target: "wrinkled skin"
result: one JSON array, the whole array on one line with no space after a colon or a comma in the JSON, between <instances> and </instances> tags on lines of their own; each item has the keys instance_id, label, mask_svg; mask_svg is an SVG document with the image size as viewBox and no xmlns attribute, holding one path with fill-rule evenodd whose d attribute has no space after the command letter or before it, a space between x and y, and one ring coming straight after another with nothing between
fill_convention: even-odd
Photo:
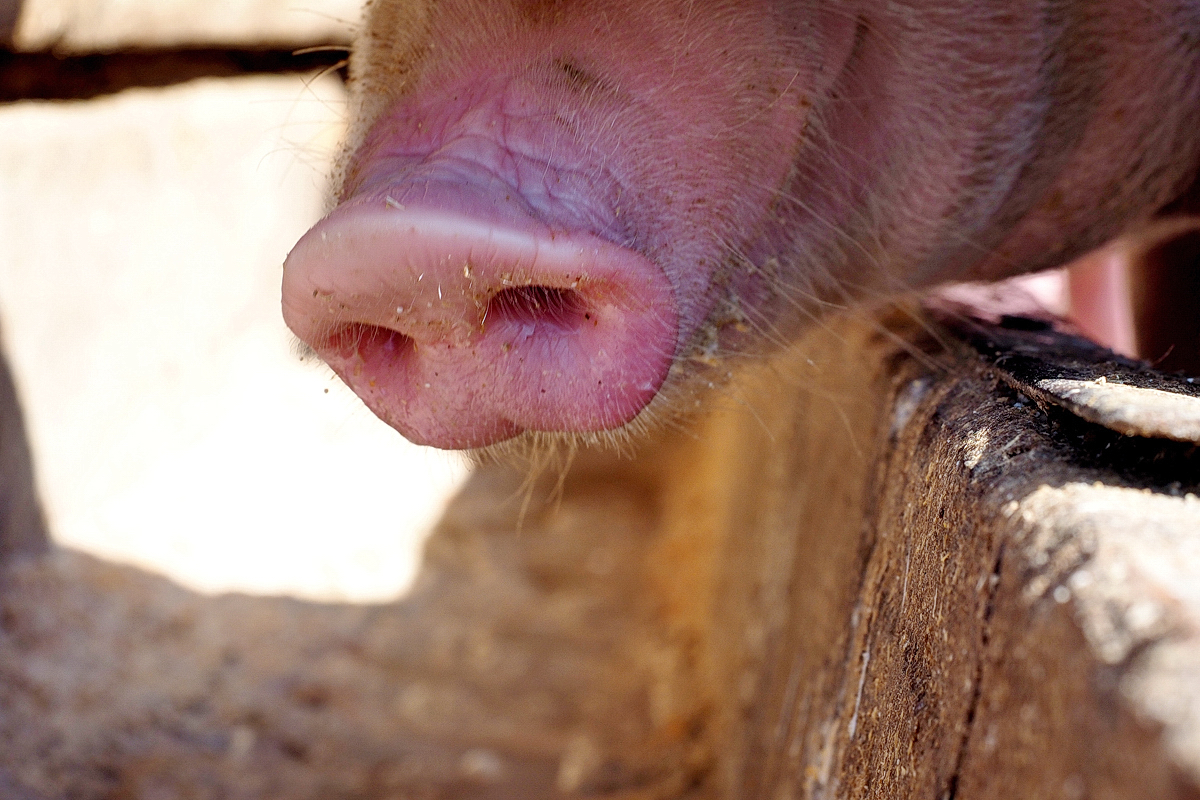
<instances>
[{"instance_id":1,"label":"wrinkled skin","mask_svg":"<svg viewBox=\"0 0 1200 800\"><path fill-rule=\"evenodd\" d=\"M383 419L413 441L446 448L477 448L546 431L594 437L669 416L692 383L708 380L727 353L759 353L789 339L831 307L950 280L991 279L1061 264L1102 244L1176 200L1195 179L1200 158L1200 3L1141 0L809 0L374 0L352 60L352 130L335 210L300 242L285 265L284 312L288 322Z\"/></svg>"}]
</instances>

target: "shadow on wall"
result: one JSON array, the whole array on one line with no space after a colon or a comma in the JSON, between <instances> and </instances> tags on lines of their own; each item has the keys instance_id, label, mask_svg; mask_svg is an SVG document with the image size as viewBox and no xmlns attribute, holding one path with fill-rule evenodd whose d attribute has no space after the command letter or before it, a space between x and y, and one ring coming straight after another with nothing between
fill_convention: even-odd
<instances>
[{"instance_id":1,"label":"shadow on wall","mask_svg":"<svg viewBox=\"0 0 1200 800\"><path fill-rule=\"evenodd\" d=\"M0 0L0 46L11 46L15 32L17 21L21 8L21 0Z\"/></svg>"},{"instance_id":2,"label":"shadow on wall","mask_svg":"<svg viewBox=\"0 0 1200 800\"><path fill-rule=\"evenodd\" d=\"M58 548L41 557L0 559L0 797L11 798L189 796L321 800L337 785L354 797L540 798L650 784L660 798L697 770L688 757L697 747L697 687L656 611L659 603L644 579L656 545L653 484L646 480L610 481L611 459L590 470L575 467L559 502L533 502L518 526L525 472L495 464L476 473L448 511L426 554L419 587L399 602L365 605L232 595L204 597L148 573ZM552 475L530 491L549 497L556 483ZM663 719L671 721L667 735L654 736Z\"/></svg>"},{"instance_id":3,"label":"shadow on wall","mask_svg":"<svg viewBox=\"0 0 1200 800\"><path fill-rule=\"evenodd\" d=\"M0 561L8 561L12 556L45 552L48 546L48 538L43 514L35 485L30 450L19 400L6 357L0 348Z\"/></svg>"}]
</instances>

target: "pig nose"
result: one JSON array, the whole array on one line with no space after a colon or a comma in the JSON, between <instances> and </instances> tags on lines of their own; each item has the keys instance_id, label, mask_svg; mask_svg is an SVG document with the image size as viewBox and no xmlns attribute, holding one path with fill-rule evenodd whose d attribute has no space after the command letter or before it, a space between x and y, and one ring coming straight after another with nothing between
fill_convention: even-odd
<instances>
[{"instance_id":1,"label":"pig nose","mask_svg":"<svg viewBox=\"0 0 1200 800\"><path fill-rule=\"evenodd\" d=\"M657 265L638 253L585 232L553 230L535 219L498 221L452 209L403 206L387 197L350 200L319 223L302 238L284 263L283 308L286 321L382 419L414 442L450 449L479 448L531 431L596 432L620 427L638 414L660 389L677 349L678 311L670 283Z\"/></svg>"}]
</instances>

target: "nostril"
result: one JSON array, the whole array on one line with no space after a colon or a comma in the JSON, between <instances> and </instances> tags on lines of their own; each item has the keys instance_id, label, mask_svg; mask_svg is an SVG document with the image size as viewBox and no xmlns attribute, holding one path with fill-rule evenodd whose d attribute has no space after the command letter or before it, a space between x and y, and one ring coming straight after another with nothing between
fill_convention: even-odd
<instances>
[{"instance_id":1,"label":"nostril","mask_svg":"<svg viewBox=\"0 0 1200 800\"><path fill-rule=\"evenodd\" d=\"M387 357L398 358L414 350L414 342L412 338L400 332L378 326L360 323L353 323L341 327L327 338L325 347L320 349L334 352L345 358L351 357L356 354L363 355L369 352Z\"/></svg>"},{"instance_id":2,"label":"nostril","mask_svg":"<svg viewBox=\"0 0 1200 800\"><path fill-rule=\"evenodd\" d=\"M614 429L636 417L666 380L682 332L674 286L660 267L638 252L581 231L555 232L536 219L496 218L490 209L503 199L455 186L433 187L446 193L443 205L412 203L401 209L372 194L346 201L296 245L285 264L282 304L287 322L382 419L415 441L447 448L478 448L528 432L595 432Z\"/></svg>"},{"instance_id":3,"label":"nostril","mask_svg":"<svg viewBox=\"0 0 1200 800\"><path fill-rule=\"evenodd\" d=\"M548 325L565 330L577 328L583 321L591 319L595 315L579 292L571 289L545 286L532 285L506 288L492 296L488 302L487 319L497 319L520 324L537 324Z\"/></svg>"}]
</instances>

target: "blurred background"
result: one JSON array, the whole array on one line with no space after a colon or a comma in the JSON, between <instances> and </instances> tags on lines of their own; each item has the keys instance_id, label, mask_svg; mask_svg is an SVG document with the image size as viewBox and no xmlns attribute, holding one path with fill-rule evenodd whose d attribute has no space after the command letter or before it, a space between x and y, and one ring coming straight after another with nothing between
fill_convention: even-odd
<instances>
[{"instance_id":1,"label":"blurred background","mask_svg":"<svg viewBox=\"0 0 1200 800\"><path fill-rule=\"evenodd\" d=\"M280 267L290 247L323 212L327 180L343 129L346 100L341 65L359 15L360 0L0 0L0 328L23 404L42 498L53 537L61 544L166 574L189 588L363 602L395 598L414 575L421 542L466 474L458 457L412 446L373 417L324 365L302 356L280 319Z\"/></svg>"}]
</instances>

